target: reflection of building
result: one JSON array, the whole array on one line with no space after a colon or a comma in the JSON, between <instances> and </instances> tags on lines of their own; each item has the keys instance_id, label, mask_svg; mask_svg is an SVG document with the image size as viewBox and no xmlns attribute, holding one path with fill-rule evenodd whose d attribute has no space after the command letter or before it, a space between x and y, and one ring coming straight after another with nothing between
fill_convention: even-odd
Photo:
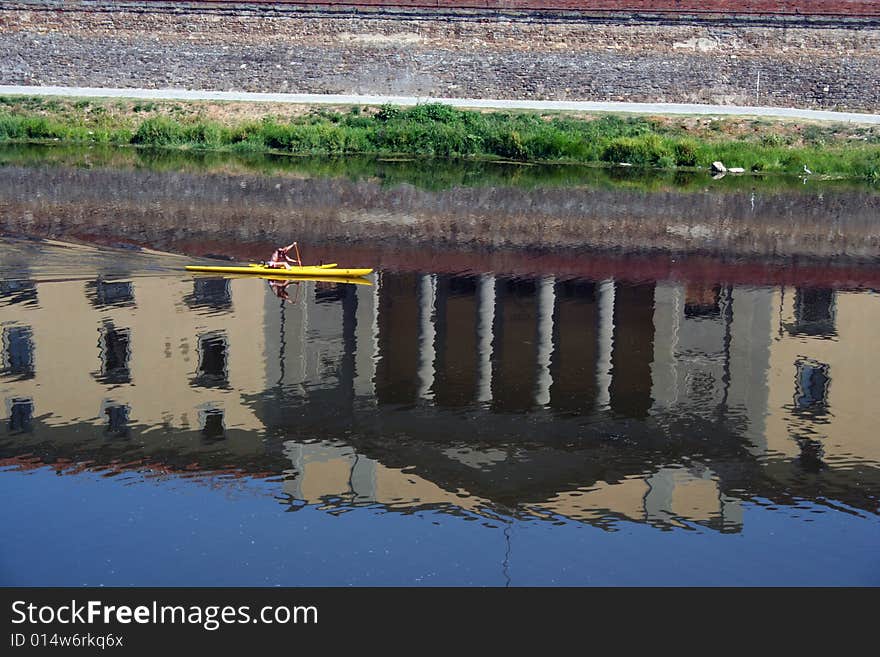
<instances>
[{"instance_id":1,"label":"reflection of building","mask_svg":"<svg viewBox=\"0 0 880 657\"><path fill-rule=\"evenodd\" d=\"M871 431L880 418L868 403L869 379L877 366L872 338L880 313L877 295L810 289L791 291L719 285L509 278L489 275L457 276L384 272L369 286L299 283L295 304L279 300L261 280L143 278L43 284L3 305L0 386L8 431L3 453L21 453L50 439L63 458L158 459L178 465L288 473L283 489L298 500L332 506L366 503L401 509L427 505L478 513L494 504L539 516L560 516L605 525L616 517L666 526L692 522L729 532L742 524L739 497L786 495L802 483L797 474L861 464L870 474L878 471L880 449ZM847 477L834 472L838 496L866 507L876 481Z\"/></svg>"},{"instance_id":2,"label":"reflection of building","mask_svg":"<svg viewBox=\"0 0 880 657\"><path fill-rule=\"evenodd\" d=\"M4 326L2 330L2 371L4 375L20 379L30 378L34 377L34 349L32 328L28 326L14 325Z\"/></svg>"},{"instance_id":3,"label":"reflection of building","mask_svg":"<svg viewBox=\"0 0 880 657\"><path fill-rule=\"evenodd\" d=\"M738 500L719 492L717 481L707 468L662 467L647 476L632 476L614 483L599 482L588 489L561 492L540 508L557 515L590 522L608 523L609 518L618 517L659 526L682 526L688 523L695 523L723 531L738 531L742 524L742 512Z\"/></svg>"},{"instance_id":4,"label":"reflection of building","mask_svg":"<svg viewBox=\"0 0 880 657\"><path fill-rule=\"evenodd\" d=\"M131 425L169 430L204 430L205 415L197 410L210 407L224 414L223 426L251 430L261 428L252 412L240 402L239 391L255 391L264 389L263 346L259 334L251 335L250 325L263 314L262 297L240 293L235 310L247 319L229 322L226 317L179 311L180 300L193 288L193 281L141 278L132 281L50 283L39 285L39 304L13 304L3 310L3 381L0 390L10 408L19 414L13 423L21 427L25 412L48 427L64 426L75 420L106 429L108 434L123 438ZM236 348L227 350L228 341L234 342Z\"/></svg>"},{"instance_id":5,"label":"reflection of building","mask_svg":"<svg viewBox=\"0 0 880 657\"><path fill-rule=\"evenodd\" d=\"M786 289L773 292L773 315L777 320L769 356L769 396L767 426L767 449L770 453L796 460L809 470L833 467L838 470L857 468L862 461L880 462L880 441L877 429L880 424L880 414L875 395L880 367L880 352L876 345L880 323L880 296L824 289Z\"/></svg>"},{"instance_id":6,"label":"reflection of building","mask_svg":"<svg viewBox=\"0 0 880 657\"><path fill-rule=\"evenodd\" d=\"M0 280L0 307L13 304L26 305L35 305L37 300L37 290L36 285L33 281L25 280Z\"/></svg>"},{"instance_id":7,"label":"reflection of building","mask_svg":"<svg viewBox=\"0 0 880 657\"><path fill-rule=\"evenodd\" d=\"M664 410L713 417L722 417L746 439L756 455L761 452L764 441L763 418L767 403L767 361L771 336L772 292L765 288L723 288L708 286L700 293L693 284L687 287L672 283L660 283L656 288L653 320L656 332L651 377L654 411ZM694 298L709 299L708 303L695 303Z\"/></svg>"}]
</instances>

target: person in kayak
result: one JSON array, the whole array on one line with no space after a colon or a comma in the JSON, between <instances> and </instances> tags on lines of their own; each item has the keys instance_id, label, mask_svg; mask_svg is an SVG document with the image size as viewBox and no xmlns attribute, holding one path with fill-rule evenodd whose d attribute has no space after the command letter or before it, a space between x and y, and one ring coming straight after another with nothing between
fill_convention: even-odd
<instances>
[{"instance_id":1,"label":"person in kayak","mask_svg":"<svg viewBox=\"0 0 880 657\"><path fill-rule=\"evenodd\" d=\"M291 265L303 266L298 256L297 242L294 242L289 245L284 247L278 247L272 254L271 259L264 264L271 268L284 268L289 269ZM296 249L297 254L297 258L293 259L288 255L291 249Z\"/></svg>"}]
</instances>

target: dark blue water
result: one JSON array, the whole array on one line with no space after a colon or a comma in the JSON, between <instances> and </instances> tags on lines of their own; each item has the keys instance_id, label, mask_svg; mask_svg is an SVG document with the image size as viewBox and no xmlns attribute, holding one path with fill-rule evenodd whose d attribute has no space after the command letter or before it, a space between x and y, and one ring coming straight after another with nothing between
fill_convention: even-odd
<instances>
[{"instance_id":1,"label":"dark blue water","mask_svg":"<svg viewBox=\"0 0 880 657\"><path fill-rule=\"evenodd\" d=\"M10 530L4 539L2 579L8 585L143 585L186 586L513 585L671 585L880 585L876 551L880 536L878 519L843 507L834 511L804 500L780 509L761 499L745 505L742 531L726 535L694 525L663 531L635 522L620 522L612 532L559 517L552 522L506 518L490 522L431 511L399 514L368 506L334 516L316 506L305 506L293 514L277 498L277 483L253 480L237 481L233 488L200 484L175 477L148 481L129 476L105 477L94 474L61 476L45 469L32 473L2 472L4 493L17 504L3 504L0 518Z\"/></svg>"}]
</instances>

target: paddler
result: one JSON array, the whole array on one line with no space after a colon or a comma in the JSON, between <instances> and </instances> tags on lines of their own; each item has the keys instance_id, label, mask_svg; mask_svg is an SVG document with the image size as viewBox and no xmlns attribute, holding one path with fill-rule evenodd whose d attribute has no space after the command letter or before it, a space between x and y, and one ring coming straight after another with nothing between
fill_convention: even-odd
<instances>
[{"instance_id":1,"label":"paddler","mask_svg":"<svg viewBox=\"0 0 880 657\"><path fill-rule=\"evenodd\" d=\"M288 268L292 265L302 266L302 264L298 253L297 242L294 242L289 245L284 247L279 247L273 252L269 261L265 263L267 267L274 268ZM291 249L296 249L297 259L291 259L288 255Z\"/></svg>"}]
</instances>

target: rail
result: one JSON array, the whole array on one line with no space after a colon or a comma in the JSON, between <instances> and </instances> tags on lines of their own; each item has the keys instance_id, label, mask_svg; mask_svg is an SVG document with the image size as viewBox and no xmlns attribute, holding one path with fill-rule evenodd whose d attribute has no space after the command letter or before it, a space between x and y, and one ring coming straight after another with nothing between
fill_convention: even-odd
<instances>
[{"instance_id":1,"label":"rail","mask_svg":"<svg viewBox=\"0 0 880 657\"><path fill-rule=\"evenodd\" d=\"M389 8L507 11L549 11L558 12L664 14L707 15L720 14L819 17L825 16L861 18L866 17L880 17L880 1L876 0L109 0L95 4L181 5L225 6L268 5L368 8ZM91 3L64 3L67 9L88 9Z\"/></svg>"}]
</instances>

